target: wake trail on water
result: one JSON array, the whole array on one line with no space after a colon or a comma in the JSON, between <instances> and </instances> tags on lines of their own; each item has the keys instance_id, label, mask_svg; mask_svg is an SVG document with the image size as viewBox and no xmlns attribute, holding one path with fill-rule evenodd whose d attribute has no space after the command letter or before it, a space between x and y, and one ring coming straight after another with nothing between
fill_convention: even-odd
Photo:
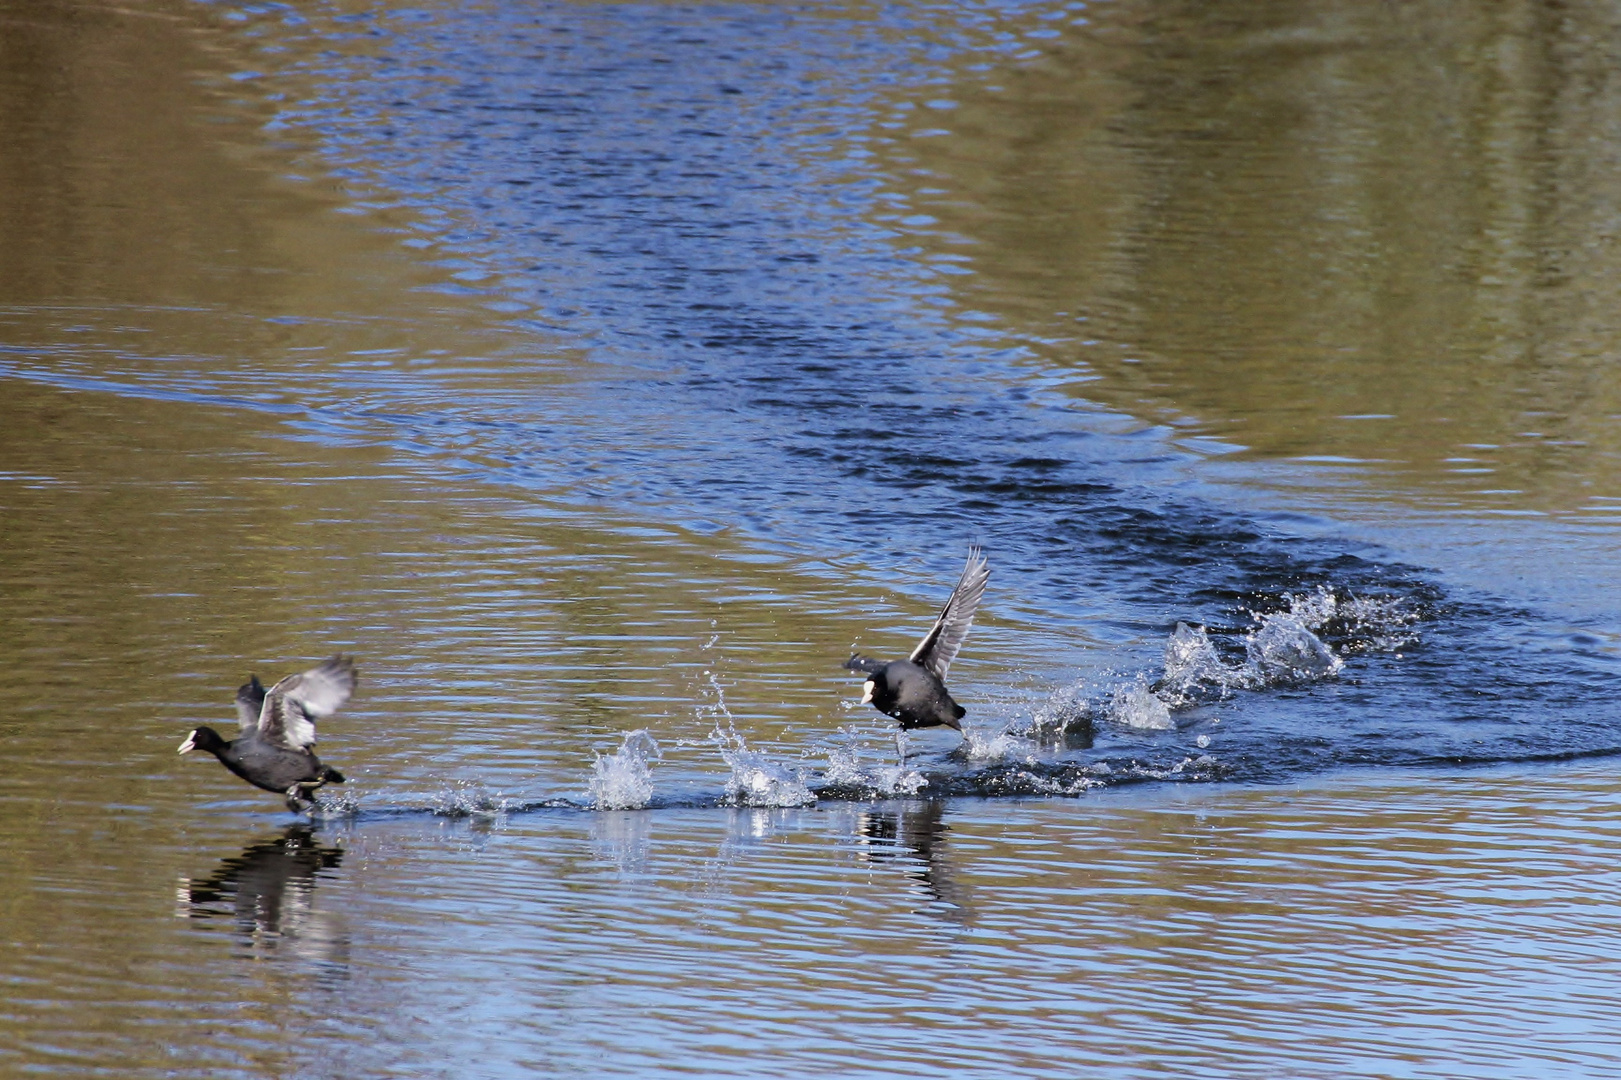
<instances>
[{"instance_id":1,"label":"wake trail on water","mask_svg":"<svg viewBox=\"0 0 1621 1080\"><path fill-rule=\"evenodd\" d=\"M724 686L713 671L706 671L707 693L694 709L710 734L676 746L714 755L723 768L712 785L685 783L682 793L660 792L656 774L665 750L646 728L625 731L614 750L595 753L580 798L523 799L494 792L476 780L448 784L422 805L363 806L358 791L323 795L316 815L326 820L427 814L447 819L491 819L542 811L628 811L668 808L788 808L838 802L947 797L1072 797L1103 788L1150 782L1282 781L1338 764L1396 763L1424 767L1572 760L1621 754L1616 740L1552 751L1535 743L1522 751L1493 752L1476 744L1455 749L1419 739L1391 748L1388 733L1328 726L1344 720L1321 708L1334 699L1311 698L1313 689L1356 679L1370 660L1400 660L1425 647L1426 612L1406 597L1357 595L1320 586L1248 612L1243 624L1207 627L1178 622L1165 638L1158 668L1108 673L1060 687L995 726L967 726L960 744L947 753L911 757L905 765L889 760L887 739L877 757L854 729L839 728L837 737L796 757L749 744L727 705ZM1291 743L1265 722L1270 706L1297 735ZM1326 715L1309 737L1301 736L1301 709Z\"/></svg>"},{"instance_id":2,"label":"wake trail on water","mask_svg":"<svg viewBox=\"0 0 1621 1080\"><path fill-rule=\"evenodd\" d=\"M617 749L595 753L580 798L521 799L493 792L477 781L448 784L424 805L363 809L356 792L322 798L322 817L395 816L417 812L450 819L488 819L544 810L601 811L720 807L791 808L834 802L940 797L1074 796L1109 786L1159 781L1276 780L1299 773L1303 765L1274 753L1267 738L1225 728L1213 709L1241 698L1300 691L1354 672L1360 657L1401 654L1421 645L1422 613L1400 598L1357 596L1320 588L1284 597L1270 609L1248 612L1248 627L1213 628L1178 622L1165 639L1158 669L1113 673L1068 684L995 727L967 726L956 749L900 764L874 755L854 729L840 728L838 738L796 758L748 744L727 704L724 685L714 671L706 671L706 694L693 713L712 730L706 738L676 745L714 755L726 769L713 786L678 794L659 793L656 772L665 750L647 729L622 732ZM1485 763L1500 758L1433 754L1412 756L1410 764ZM1551 756L1556 759L1618 752L1609 746Z\"/></svg>"}]
</instances>

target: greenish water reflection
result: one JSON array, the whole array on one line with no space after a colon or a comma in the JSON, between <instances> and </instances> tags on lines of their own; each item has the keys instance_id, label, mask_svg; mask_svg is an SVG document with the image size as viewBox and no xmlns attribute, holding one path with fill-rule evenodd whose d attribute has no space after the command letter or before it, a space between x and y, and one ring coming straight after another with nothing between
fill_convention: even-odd
<instances>
[{"instance_id":1,"label":"greenish water reflection","mask_svg":"<svg viewBox=\"0 0 1621 1080\"><path fill-rule=\"evenodd\" d=\"M1621 176L1610 161L1621 125L1620 18L1612 4L1124 4L1095 5L1017 62L964 72L952 86L929 88L954 108L900 111L898 138L884 151L916 208L938 220L911 230L911 239L972 272L945 276L957 301L1026 340L1052 378L1074 395L1241 446L1248 456L1363 465L1367 481L1343 493L1479 510L1607 511L1620 496L1621 386L1612 364L1621 342L1621 273L1615 257Z\"/></svg>"}]
</instances>

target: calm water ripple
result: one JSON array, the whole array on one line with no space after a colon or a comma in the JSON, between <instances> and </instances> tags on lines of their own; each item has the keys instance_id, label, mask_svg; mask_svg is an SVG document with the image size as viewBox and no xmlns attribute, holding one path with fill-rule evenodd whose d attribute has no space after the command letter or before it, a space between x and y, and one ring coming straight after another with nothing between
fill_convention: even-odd
<instances>
[{"instance_id":1,"label":"calm water ripple","mask_svg":"<svg viewBox=\"0 0 1621 1080\"><path fill-rule=\"evenodd\" d=\"M0 911L0 1074L121 1077L903 1076L1601 1076L1615 1073L1620 601L1613 584L1617 399L1601 361L1621 344L1608 251L1617 15L1607 8L1324 7L964 2L795 6L571 3L393 6L162 1L138 10L0 0L0 368L10 421L0 427ZM308 822L174 747L192 725L229 723L232 687L342 650L360 654L360 691L322 730L321 754L350 777ZM967 733L916 732L906 767L839 663L852 647L898 653L928 625L971 541L986 546L994 576L952 684L969 708Z\"/></svg>"}]
</instances>

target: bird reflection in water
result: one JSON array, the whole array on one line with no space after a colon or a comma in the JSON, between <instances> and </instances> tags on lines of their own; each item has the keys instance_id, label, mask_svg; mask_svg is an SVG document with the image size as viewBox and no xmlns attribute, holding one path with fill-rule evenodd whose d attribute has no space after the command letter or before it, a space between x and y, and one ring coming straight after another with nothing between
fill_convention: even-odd
<instances>
[{"instance_id":1,"label":"bird reflection in water","mask_svg":"<svg viewBox=\"0 0 1621 1080\"><path fill-rule=\"evenodd\" d=\"M287 955L340 970L348 961L349 941L328 912L317 909L314 894L318 881L341 863L344 852L340 846L320 844L309 825L298 824L273 837L249 845L239 855L226 858L207 879L181 878L177 890L177 916L197 919L232 918L247 956L265 958Z\"/></svg>"},{"instance_id":2,"label":"bird reflection in water","mask_svg":"<svg viewBox=\"0 0 1621 1080\"><path fill-rule=\"evenodd\" d=\"M941 915L956 923L967 923L969 914L967 891L953 874L945 856L948 827L943 820L944 800L917 800L890 804L861 813L859 820L859 838L863 843L865 857L874 864L891 863L901 866L908 877L917 883L929 903L928 913Z\"/></svg>"}]
</instances>

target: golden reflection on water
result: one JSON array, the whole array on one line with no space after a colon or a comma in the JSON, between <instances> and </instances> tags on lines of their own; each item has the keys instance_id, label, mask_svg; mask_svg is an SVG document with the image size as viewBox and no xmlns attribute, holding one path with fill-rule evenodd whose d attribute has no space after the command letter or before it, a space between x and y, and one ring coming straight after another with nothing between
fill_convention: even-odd
<instances>
[{"instance_id":1,"label":"golden reflection on water","mask_svg":"<svg viewBox=\"0 0 1621 1080\"><path fill-rule=\"evenodd\" d=\"M1621 183L1611 160L1621 124L1617 12L1603 3L1553 9L1541 4L1124 4L1091 7L1058 38L1031 42L1039 56L962 74L953 86L929 88L954 108L911 110L887 155L916 208L937 219L907 238L973 272L946 276L961 307L994 315L1071 394L1240 446L1248 456L1360 465L1367 496L1473 509L1603 510L1621 496L1621 386L1612 364L1621 344L1621 275L1615 256Z\"/></svg>"}]
</instances>

